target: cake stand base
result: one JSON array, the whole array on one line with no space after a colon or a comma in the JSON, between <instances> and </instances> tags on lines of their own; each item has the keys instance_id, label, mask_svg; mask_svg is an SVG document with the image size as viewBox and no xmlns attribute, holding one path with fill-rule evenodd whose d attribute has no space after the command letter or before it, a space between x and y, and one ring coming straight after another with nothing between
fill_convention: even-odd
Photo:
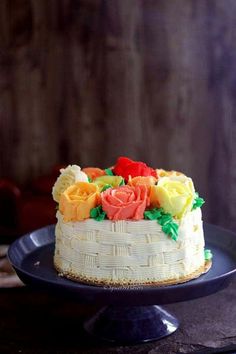
<instances>
[{"instance_id":1,"label":"cake stand base","mask_svg":"<svg viewBox=\"0 0 236 354\"><path fill-rule=\"evenodd\" d=\"M110 306L104 307L85 323L84 327L90 334L95 336L100 339L111 342L125 344L136 344L160 339L173 333L178 327L179 323L176 318L161 307L156 305L150 306Z\"/></svg>"},{"instance_id":2,"label":"cake stand base","mask_svg":"<svg viewBox=\"0 0 236 354\"><path fill-rule=\"evenodd\" d=\"M63 277L58 276L53 264L53 258L55 246L55 226L49 226L35 231L16 240L9 248L8 255L10 262L23 282L54 293L61 296L75 299L79 302L83 302L110 306L101 309L95 316L86 322L85 327L87 331L97 337L114 343L135 344L159 339L172 333L178 328L178 320L162 308L153 304L165 304L189 300L208 295L227 287L236 273L236 234L213 225L204 224L204 233L206 241L206 248L210 248L214 256L213 265L209 272L196 279L182 284L163 286L117 288L101 286L95 286L71 281Z\"/></svg>"}]
</instances>

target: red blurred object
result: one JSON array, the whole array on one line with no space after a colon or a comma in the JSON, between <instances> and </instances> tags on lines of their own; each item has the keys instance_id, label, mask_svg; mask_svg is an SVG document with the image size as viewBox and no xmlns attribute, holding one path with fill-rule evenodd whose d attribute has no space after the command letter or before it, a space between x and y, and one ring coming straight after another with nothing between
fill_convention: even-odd
<instances>
[{"instance_id":1,"label":"red blurred object","mask_svg":"<svg viewBox=\"0 0 236 354\"><path fill-rule=\"evenodd\" d=\"M0 182L0 235L5 234L10 234L14 233L17 227L18 223L18 213L19 203L21 196L21 192L20 190L13 181L5 179L1 179Z\"/></svg>"},{"instance_id":2,"label":"red blurred object","mask_svg":"<svg viewBox=\"0 0 236 354\"><path fill-rule=\"evenodd\" d=\"M28 196L23 199L21 203L21 206L19 210L19 223L20 233L23 234L28 232L56 222L55 216L56 212L56 205L51 196L43 195L36 195L38 196L31 195L33 196Z\"/></svg>"},{"instance_id":3,"label":"red blurred object","mask_svg":"<svg viewBox=\"0 0 236 354\"><path fill-rule=\"evenodd\" d=\"M13 181L6 179L0 179L0 242L10 242L21 235L36 229L56 222L55 213L56 215L56 203L53 201L51 193L53 185L59 174L60 170L63 166L55 166L50 174L40 177L33 181L28 188L19 188Z\"/></svg>"},{"instance_id":4,"label":"red blurred object","mask_svg":"<svg viewBox=\"0 0 236 354\"><path fill-rule=\"evenodd\" d=\"M51 174L45 176L41 176L34 180L31 185L32 185L33 193L41 195L51 195L52 187L60 173L60 169L66 167L63 165L57 165L53 167Z\"/></svg>"}]
</instances>

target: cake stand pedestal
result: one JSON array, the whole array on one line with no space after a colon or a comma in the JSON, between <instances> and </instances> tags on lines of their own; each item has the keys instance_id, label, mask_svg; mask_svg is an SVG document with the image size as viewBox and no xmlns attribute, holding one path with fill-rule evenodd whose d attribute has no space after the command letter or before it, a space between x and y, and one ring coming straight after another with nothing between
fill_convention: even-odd
<instances>
[{"instance_id":1,"label":"cake stand pedestal","mask_svg":"<svg viewBox=\"0 0 236 354\"><path fill-rule=\"evenodd\" d=\"M159 339L172 333L177 329L179 324L178 320L159 305L188 300L208 295L227 287L236 272L236 234L213 225L204 224L206 247L211 249L214 255L212 268L205 274L194 280L181 284L160 287L150 286L108 287L87 285L75 282L59 276L53 266L53 261L55 230L54 224L26 235L15 241L10 247L8 253L9 259L21 280L25 283L42 288L46 291L54 292L55 296L67 297L68 301L72 296L79 302L86 302L101 305L101 309L91 318L85 322L84 327L91 334L103 340L121 344L135 344Z\"/></svg>"},{"instance_id":2,"label":"cake stand pedestal","mask_svg":"<svg viewBox=\"0 0 236 354\"><path fill-rule=\"evenodd\" d=\"M85 322L84 328L91 334L103 340L116 343L135 344L159 339L169 335L177 329L179 324L178 320L172 315L159 306L155 305L151 306L108 306L103 308L95 314L92 318Z\"/></svg>"}]
</instances>

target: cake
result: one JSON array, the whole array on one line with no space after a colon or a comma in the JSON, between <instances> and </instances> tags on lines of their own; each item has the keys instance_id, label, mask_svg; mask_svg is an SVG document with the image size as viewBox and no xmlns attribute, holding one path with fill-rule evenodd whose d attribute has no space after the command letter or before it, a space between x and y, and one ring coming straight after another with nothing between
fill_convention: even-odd
<instances>
[{"instance_id":1,"label":"cake","mask_svg":"<svg viewBox=\"0 0 236 354\"><path fill-rule=\"evenodd\" d=\"M205 246L201 208L204 201L196 192L191 178L179 172L160 169L154 169L141 162L134 161L125 157L120 157L111 168L103 169L90 167L82 169L76 165L70 165L63 169L54 186L52 192L54 200L58 203L54 259L54 265L60 275L76 281L95 285L114 286L139 285L153 285L158 286L182 283L198 277L210 268L212 255L210 250L205 250Z\"/></svg>"}]
</instances>

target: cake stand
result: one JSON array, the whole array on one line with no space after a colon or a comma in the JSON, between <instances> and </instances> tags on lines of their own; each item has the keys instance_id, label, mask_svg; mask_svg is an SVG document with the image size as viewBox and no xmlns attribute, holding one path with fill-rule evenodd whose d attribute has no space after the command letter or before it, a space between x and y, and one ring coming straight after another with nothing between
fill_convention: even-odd
<instances>
[{"instance_id":1,"label":"cake stand","mask_svg":"<svg viewBox=\"0 0 236 354\"><path fill-rule=\"evenodd\" d=\"M20 278L24 283L29 284L55 292L55 296L74 297L80 302L88 302L101 305L101 309L91 318L85 322L84 327L91 334L101 339L120 344L135 344L159 339L172 333L178 328L179 320L159 305L188 300L212 294L226 287L236 273L236 234L213 225L204 224L206 247L211 249L214 255L212 267L209 272L194 280L182 284L158 287L154 286L138 286L116 287L94 286L75 282L59 276L53 266L53 261L55 226L51 225L28 234L16 240L9 248L8 256L11 263Z\"/></svg>"}]
</instances>

